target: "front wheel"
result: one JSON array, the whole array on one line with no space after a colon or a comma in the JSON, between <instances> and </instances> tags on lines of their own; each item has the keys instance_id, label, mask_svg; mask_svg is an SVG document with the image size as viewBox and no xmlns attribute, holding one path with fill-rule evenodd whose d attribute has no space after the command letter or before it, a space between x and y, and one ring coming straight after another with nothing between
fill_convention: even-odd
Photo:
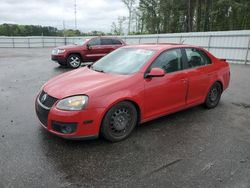
<instances>
[{"instance_id":1,"label":"front wheel","mask_svg":"<svg viewBox=\"0 0 250 188\"><path fill-rule=\"evenodd\" d=\"M220 100L222 91L221 85L217 82L215 83L214 83L210 89L205 101L204 106L209 109L214 108L217 106Z\"/></svg>"},{"instance_id":2,"label":"front wheel","mask_svg":"<svg viewBox=\"0 0 250 188\"><path fill-rule=\"evenodd\" d=\"M106 114L103 120L101 127L101 132L104 137L105 138L110 141L115 142L125 139L133 130L137 123L138 118L137 111L135 107L132 103L125 101L117 104L110 109Z\"/></svg>"},{"instance_id":3,"label":"front wheel","mask_svg":"<svg viewBox=\"0 0 250 188\"><path fill-rule=\"evenodd\" d=\"M79 55L75 54L71 54L67 59L67 64L70 68L74 68L75 69L79 67L80 67L81 63L81 57Z\"/></svg>"}]
</instances>

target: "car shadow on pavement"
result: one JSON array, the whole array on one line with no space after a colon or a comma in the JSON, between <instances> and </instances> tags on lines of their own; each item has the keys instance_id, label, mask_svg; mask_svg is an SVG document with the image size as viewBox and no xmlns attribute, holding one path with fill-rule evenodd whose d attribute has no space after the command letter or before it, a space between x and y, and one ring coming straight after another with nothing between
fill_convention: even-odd
<instances>
[{"instance_id":1,"label":"car shadow on pavement","mask_svg":"<svg viewBox=\"0 0 250 188\"><path fill-rule=\"evenodd\" d=\"M118 176L118 181L125 183L132 178L134 182L136 179L147 178L150 174L159 172L162 168L168 168L168 164L173 165L177 165L182 159L184 154L182 154L184 147L186 151L184 153L189 153L193 146L189 144L195 141L190 130L188 129L193 129L190 123L194 120L193 116L190 121L187 117L191 117L195 113L198 117L206 111L201 107L199 106L193 108L162 117L152 121L142 124L142 126L138 126L128 138L120 142L112 143L100 138L93 140L85 140L81 141L67 140L63 139L51 134L44 130L40 131L39 136L40 144L43 154L51 161L51 166L57 171L63 174L63 180L71 185L78 186L87 182L92 183L86 185L99 185L116 181L114 174ZM202 130L202 126L195 134L199 136ZM135 175L124 178L129 172ZM102 179L104 175L108 179ZM181 152L177 151L181 148ZM165 161L163 165L161 162ZM151 162L148 161L150 158Z\"/></svg>"}]
</instances>

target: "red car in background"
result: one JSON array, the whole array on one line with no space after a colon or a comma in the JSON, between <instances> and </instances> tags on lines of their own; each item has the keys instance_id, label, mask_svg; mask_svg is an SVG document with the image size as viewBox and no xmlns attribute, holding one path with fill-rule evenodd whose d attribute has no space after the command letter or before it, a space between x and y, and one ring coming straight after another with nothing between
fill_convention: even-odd
<instances>
[{"instance_id":1,"label":"red car in background","mask_svg":"<svg viewBox=\"0 0 250 188\"><path fill-rule=\"evenodd\" d=\"M125 42L118 38L110 37L94 37L96 38L88 39L81 39L74 45L70 45L58 47L52 50L51 60L56 61L56 62L63 66L67 66L71 68L78 68L81 64L81 62L94 62L98 60L107 54L118 48L122 47L122 46L126 45Z\"/></svg>"},{"instance_id":2,"label":"red car in background","mask_svg":"<svg viewBox=\"0 0 250 188\"><path fill-rule=\"evenodd\" d=\"M119 49L109 54L93 64L58 76L47 82L43 87L37 97L35 106L37 115L40 122L45 129L54 134L66 138L75 139L93 137L97 137L100 133L107 139L111 141L119 141L127 137L132 131L136 125L156 118L194 106L202 104L208 108L212 108L216 107L220 100L222 92L228 87L230 79L230 71L228 63L224 60L218 59L202 48L186 45L162 45L145 45L127 46Z\"/></svg>"}]
</instances>

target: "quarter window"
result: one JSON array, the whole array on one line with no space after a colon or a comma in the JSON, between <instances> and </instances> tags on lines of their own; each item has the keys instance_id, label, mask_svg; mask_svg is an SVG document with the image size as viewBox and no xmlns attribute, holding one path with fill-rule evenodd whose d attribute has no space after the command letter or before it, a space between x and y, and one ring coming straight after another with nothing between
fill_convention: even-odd
<instances>
[{"instance_id":1,"label":"quarter window","mask_svg":"<svg viewBox=\"0 0 250 188\"><path fill-rule=\"evenodd\" d=\"M203 52L197 49L193 48L189 48L185 49L187 57L188 63L188 67L190 68L202 66L209 64L211 64L211 61L209 57L207 57L207 55Z\"/></svg>"},{"instance_id":2,"label":"quarter window","mask_svg":"<svg viewBox=\"0 0 250 188\"><path fill-rule=\"evenodd\" d=\"M175 72L181 70L182 70L182 59L181 50L179 49L175 49L171 50L164 52L155 60L151 66L151 68L153 68L157 67L161 68L167 73Z\"/></svg>"},{"instance_id":3,"label":"quarter window","mask_svg":"<svg viewBox=\"0 0 250 188\"><path fill-rule=\"evenodd\" d=\"M112 40L113 44L116 45L122 45L122 44L119 40L113 39Z\"/></svg>"}]
</instances>

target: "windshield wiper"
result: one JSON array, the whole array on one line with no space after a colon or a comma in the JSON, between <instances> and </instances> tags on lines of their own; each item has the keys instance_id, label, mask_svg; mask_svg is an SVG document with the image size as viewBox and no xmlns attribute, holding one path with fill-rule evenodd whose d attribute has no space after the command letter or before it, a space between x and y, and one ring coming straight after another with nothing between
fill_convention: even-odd
<instances>
[{"instance_id":1,"label":"windshield wiper","mask_svg":"<svg viewBox=\"0 0 250 188\"><path fill-rule=\"evenodd\" d=\"M97 69L93 69L94 71L104 73L104 71L102 70Z\"/></svg>"},{"instance_id":2,"label":"windshield wiper","mask_svg":"<svg viewBox=\"0 0 250 188\"><path fill-rule=\"evenodd\" d=\"M96 69L92 66L90 66L91 69L97 72L105 73L104 70L98 69Z\"/></svg>"}]
</instances>

